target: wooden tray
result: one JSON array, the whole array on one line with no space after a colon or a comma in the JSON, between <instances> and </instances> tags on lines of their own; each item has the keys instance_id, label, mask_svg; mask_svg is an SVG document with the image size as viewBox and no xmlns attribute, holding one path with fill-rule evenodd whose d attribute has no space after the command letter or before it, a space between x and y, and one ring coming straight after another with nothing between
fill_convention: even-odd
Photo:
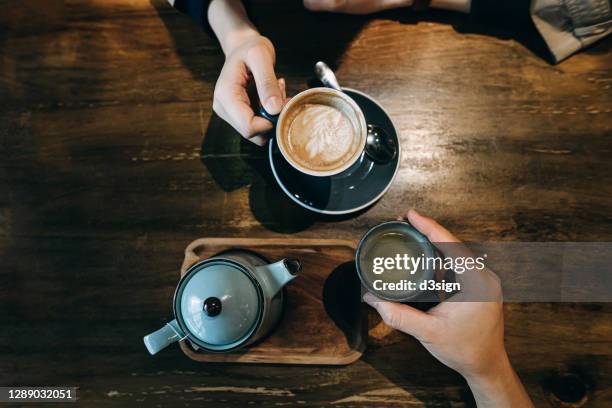
<instances>
[{"instance_id":1,"label":"wooden tray","mask_svg":"<svg viewBox=\"0 0 612 408\"><path fill-rule=\"evenodd\" d=\"M342 240L322 240L289 238L267 239L241 238L202 238L193 242L187 247L181 271L181 277L189 267L199 260L207 258L227 249L240 248L251 250L273 262L286 257L295 257L303 263L299 276L286 286L286 305L282 319L276 329L267 337L243 349L221 354L196 351L184 340L180 345L184 353L193 360L205 362L225 362L293 364L346 365L359 359L365 349L367 337L367 313L361 299L360 284L354 266L355 248L353 242Z\"/></svg>"}]
</instances>

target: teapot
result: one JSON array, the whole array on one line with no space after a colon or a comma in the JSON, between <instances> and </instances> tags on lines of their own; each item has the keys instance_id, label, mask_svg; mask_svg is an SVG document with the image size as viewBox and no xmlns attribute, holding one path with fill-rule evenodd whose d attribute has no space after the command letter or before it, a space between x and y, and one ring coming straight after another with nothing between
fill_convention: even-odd
<instances>
[{"instance_id":1,"label":"teapot","mask_svg":"<svg viewBox=\"0 0 612 408\"><path fill-rule=\"evenodd\" d=\"M264 337L279 322L284 305L284 286L294 279L301 268L300 260L287 258L270 264L257 254L243 250L229 250L213 257L197 262L188 269L180 280L174 294L173 305L174 319L155 332L144 336L144 343L149 353L153 355L176 341L187 340L194 349L212 352L226 352L246 346Z\"/></svg>"}]
</instances>

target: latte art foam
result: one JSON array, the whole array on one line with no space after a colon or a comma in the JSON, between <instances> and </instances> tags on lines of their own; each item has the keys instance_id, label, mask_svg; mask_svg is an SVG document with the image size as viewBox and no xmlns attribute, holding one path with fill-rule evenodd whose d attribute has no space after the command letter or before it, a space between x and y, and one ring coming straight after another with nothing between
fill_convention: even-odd
<instances>
[{"instance_id":1,"label":"latte art foam","mask_svg":"<svg viewBox=\"0 0 612 408\"><path fill-rule=\"evenodd\" d=\"M287 136L288 146L293 158L306 167L317 170L324 170L333 169L341 166L355 154L357 136L354 128L348 117L340 110L324 104L308 103L301 106L291 122Z\"/></svg>"}]
</instances>

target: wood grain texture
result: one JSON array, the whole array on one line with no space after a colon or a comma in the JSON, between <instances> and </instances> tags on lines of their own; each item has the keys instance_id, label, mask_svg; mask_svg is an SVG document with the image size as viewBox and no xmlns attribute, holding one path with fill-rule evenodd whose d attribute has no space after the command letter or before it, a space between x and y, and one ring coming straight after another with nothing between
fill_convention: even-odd
<instances>
[{"instance_id":1,"label":"wood grain texture","mask_svg":"<svg viewBox=\"0 0 612 408\"><path fill-rule=\"evenodd\" d=\"M242 349L226 353L215 353L196 351L185 341L180 343L181 350L192 360L205 362L288 364L317 365L344 365L352 363L361 357L366 346L367 336L367 311L361 300L360 283L354 267L355 246L353 242L344 240L323 240L292 238L200 238L189 244L185 251L185 257L181 269L181 276L185 275L188 269L198 262L228 250L243 249L252 251L272 262L285 258L298 259L302 266L298 276L285 287L285 305L281 321L266 338Z\"/></svg>"},{"instance_id":2,"label":"wood grain texture","mask_svg":"<svg viewBox=\"0 0 612 408\"><path fill-rule=\"evenodd\" d=\"M364 213L342 218L317 217L294 206L275 185L266 164L264 151L244 142L212 112L212 92L224 58L214 40L161 0L26 0L18 2L0 1L0 297L0 385L78 385L82 406L187 406L232 407L256 406L425 407L471 406L472 401L464 380L434 360L414 339L376 326L364 358L343 368L201 364L187 360L177 347L151 358L141 344L142 335L166 322L184 247L196 237L301 237L357 240L366 229L416 206L465 240L568 241L612 241L612 169L611 165L612 57L609 39L554 67L538 56L533 36L475 26L462 16L432 12L414 18L406 9L369 17L322 15L305 12L299 1L258 1L252 17L276 46L278 74L286 78L290 95L307 87L315 60L324 59L335 69L342 84L370 93L390 112L400 136L404 154L396 181L381 201ZM576 373L588 387L588 407L612 406L611 373L612 306L605 304L508 304L505 308L507 346L514 365L538 407L548 407L550 385L562 372Z\"/></svg>"}]
</instances>

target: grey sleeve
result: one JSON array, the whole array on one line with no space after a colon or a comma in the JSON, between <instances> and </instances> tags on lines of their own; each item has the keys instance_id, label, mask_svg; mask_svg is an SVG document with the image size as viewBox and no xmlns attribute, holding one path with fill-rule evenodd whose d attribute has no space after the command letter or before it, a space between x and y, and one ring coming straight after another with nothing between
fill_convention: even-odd
<instances>
[{"instance_id":1,"label":"grey sleeve","mask_svg":"<svg viewBox=\"0 0 612 408\"><path fill-rule=\"evenodd\" d=\"M547 44L556 62L560 62L574 53L604 37L612 32L612 17L610 0L531 0L531 17L535 25Z\"/></svg>"}]
</instances>

